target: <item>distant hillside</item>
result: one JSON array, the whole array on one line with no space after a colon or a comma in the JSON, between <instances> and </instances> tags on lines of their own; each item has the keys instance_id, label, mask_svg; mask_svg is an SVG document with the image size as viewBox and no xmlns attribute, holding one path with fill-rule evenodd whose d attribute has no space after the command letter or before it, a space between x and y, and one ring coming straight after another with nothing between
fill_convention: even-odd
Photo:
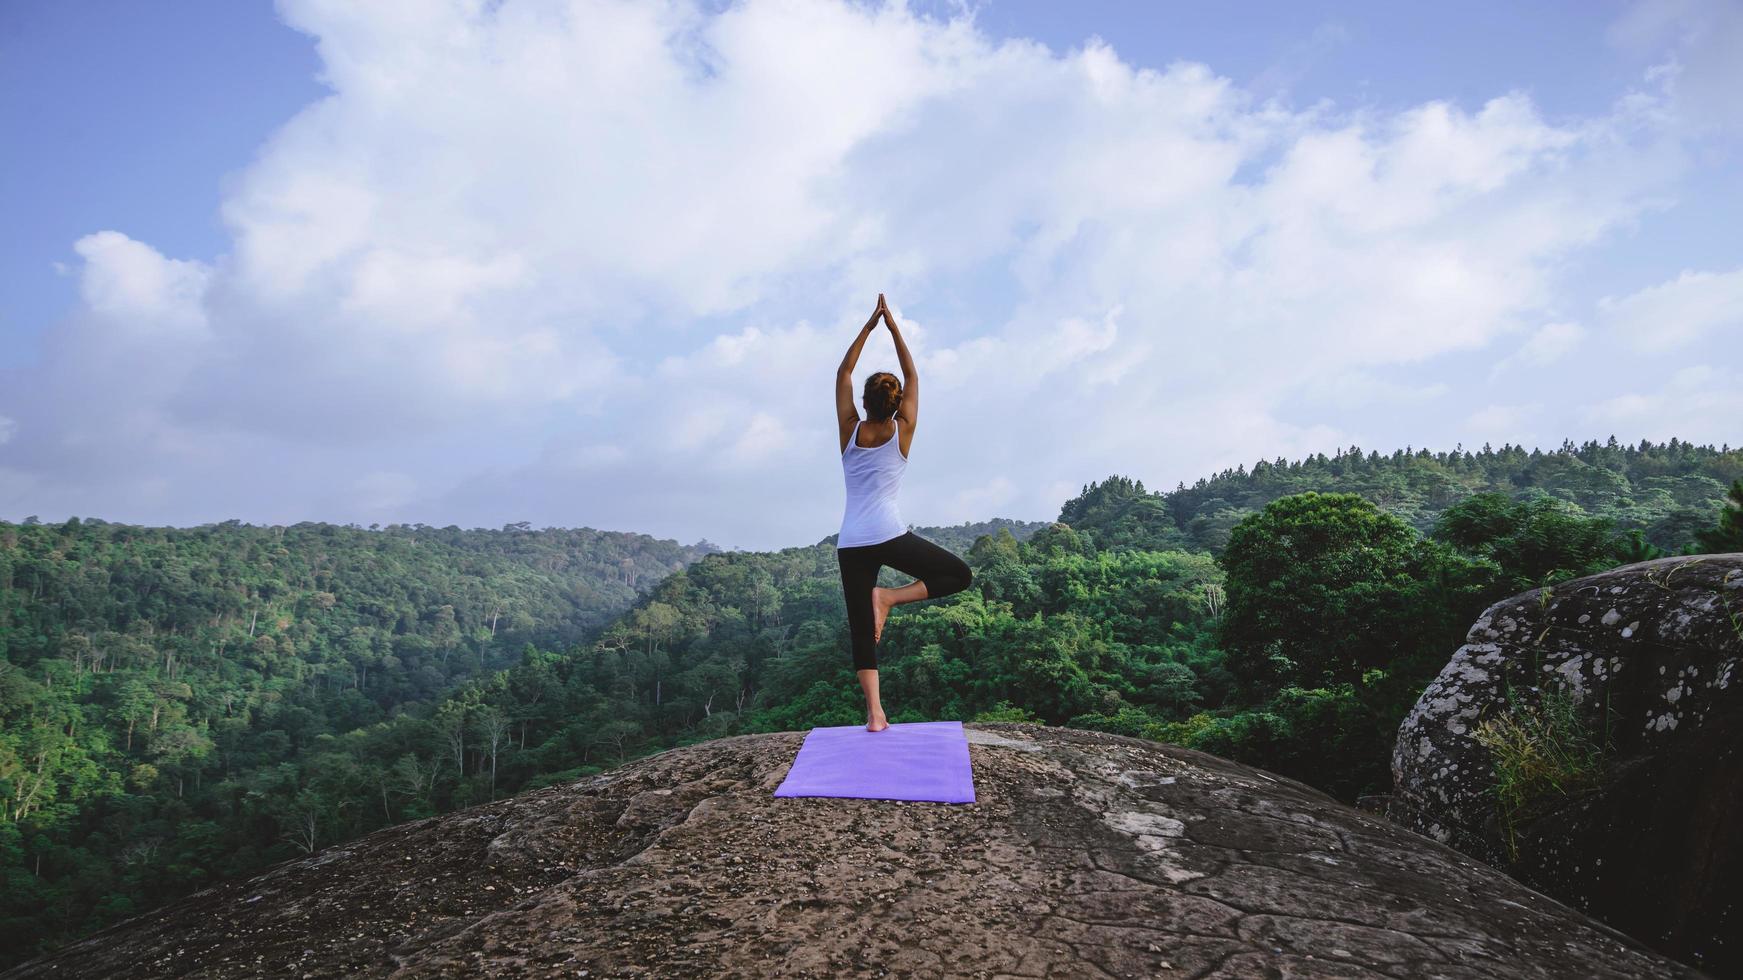
<instances>
[{"instance_id":1,"label":"distant hillside","mask_svg":"<svg viewBox=\"0 0 1743 980\"><path fill-rule=\"evenodd\" d=\"M1443 509L1477 492L1499 491L1519 500L1541 494L1565 501L1589 516L1614 519L1618 530L1642 529L1647 542L1674 553L1692 541L1696 530L1710 526L1733 480L1743 477L1743 448L1697 446L1674 438L1662 445L1621 446L1612 438L1606 443L1564 444L1553 452L1507 445L1498 450L1436 452L1409 448L1386 455L1352 446L1330 457L1320 454L1297 461L1258 461L1250 470L1243 465L1164 493L1145 491L1142 482L1118 476L1085 486L1081 495L1063 505L1059 519L1092 538L1102 549L1205 550L1220 555L1233 525L1275 499L1308 490L1357 493L1426 534Z\"/></svg>"},{"instance_id":2,"label":"distant hillside","mask_svg":"<svg viewBox=\"0 0 1743 980\"><path fill-rule=\"evenodd\" d=\"M73 518L61 524L0 522L0 799L0 964L230 874L245 872L309 846L307 789L331 783L371 800L381 816L364 818L361 798L341 811L349 822L407 816L406 788L446 804L450 785L433 771L388 770L371 784L334 745L335 736L378 728L390 719L427 715L464 681L493 675L531 645L560 647L589 638L664 579L718 548L593 529L532 529L523 523L496 530L393 525L379 530L319 523L261 527L233 521L190 528L148 527ZM371 746L394 762L404 757L384 742Z\"/></svg>"},{"instance_id":3,"label":"distant hillside","mask_svg":"<svg viewBox=\"0 0 1743 980\"><path fill-rule=\"evenodd\" d=\"M291 645L282 652L325 663L324 647L336 645L356 629L384 631L400 647L479 651L491 643L516 649L523 642L558 644L588 636L667 575L720 548L705 541L692 546L632 533L560 528L533 529L522 521L499 530L395 524L376 530L314 522L259 527L234 520L188 528L146 527L75 517L61 524L0 522L0 604L15 617L35 618L39 629L12 636L13 659L54 638L57 627L125 631L131 623L150 621L157 645L174 645L193 631L245 625L247 637L287 635Z\"/></svg>"}]
</instances>

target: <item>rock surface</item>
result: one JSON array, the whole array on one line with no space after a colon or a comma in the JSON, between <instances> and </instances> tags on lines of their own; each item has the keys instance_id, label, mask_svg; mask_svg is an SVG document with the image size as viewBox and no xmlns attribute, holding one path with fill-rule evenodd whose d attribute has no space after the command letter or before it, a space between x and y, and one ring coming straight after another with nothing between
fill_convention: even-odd
<instances>
[{"instance_id":1,"label":"rock surface","mask_svg":"<svg viewBox=\"0 0 1743 980\"><path fill-rule=\"evenodd\" d=\"M1401 823L1497 866L1673 955L1722 975L1743 975L1739 897L1743 895L1743 554L1667 558L1631 565L1505 599L1484 612L1459 649L1401 724L1393 758L1394 790L1387 813ZM1532 705L1552 687L1572 694L1593 733L1607 731L1611 744L1606 773L1595 788L1552 801L1518 833L1516 859L1505 848L1495 799L1493 758L1472 736L1479 722L1507 709L1508 691Z\"/></svg>"},{"instance_id":2,"label":"rock surface","mask_svg":"<svg viewBox=\"0 0 1743 980\"><path fill-rule=\"evenodd\" d=\"M799 749L803 732L741 736L670 750L589 779L374 833L249 880L219 885L16 968L7 977L472 977L773 976L1148 977L1673 978L1699 974L1457 852L1290 780L1198 752L1119 736L1018 724L967 725L978 803L968 805L771 797Z\"/></svg>"}]
</instances>

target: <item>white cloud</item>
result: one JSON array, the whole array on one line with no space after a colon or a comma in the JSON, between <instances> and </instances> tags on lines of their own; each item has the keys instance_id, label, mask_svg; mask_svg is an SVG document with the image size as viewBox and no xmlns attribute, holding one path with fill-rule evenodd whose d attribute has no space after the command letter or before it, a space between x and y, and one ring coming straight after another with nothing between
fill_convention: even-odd
<instances>
[{"instance_id":1,"label":"white cloud","mask_svg":"<svg viewBox=\"0 0 1743 980\"><path fill-rule=\"evenodd\" d=\"M1743 102L1737 97L1743 86L1743 5L1733 0L1635 0L1606 32L1612 44L1635 55L1656 58L1668 53L1669 59L1657 64L1650 75L1664 84L1680 124L1698 133L1736 133L1743 128Z\"/></svg>"},{"instance_id":2,"label":"white cloud","mask_svg":"<svg viewBox=\"0 0 1743 980\"><path fill-rule=\"evenodd\" d=\"M1311 407L1328 406L1346 410L1374 405L1395 407L1432 401L1440 398L1453 389L1446 381L1423 384L1384 376L1368 370L1353 369L1307 379L1299 389L1303 404Z\"/></svg>"},{"instance_id":3,"label":"white cloud","mask_svg":"<svg viewBox=\"0 0 1743 980\"><path fill-rule=\"evenodd\" d=\"M1497 362L1489 373L1492 379L1512 368L1540 367L1554 363L1573 350L1587 337L1586 331L1578 324L1571 322L1552 322L1541 327L1512 354Z\"/></svg>"},{"instance_id":4,"label":"white cloud","mask_svg":"<svg viewBox=\"0 0 1743 980\"><path fill-rule=\"evenodd\" d=\"M1499 444L1507 442L1528 444L1537 434L1533 425L1544 407L1540 402L1513 404L1498 404L1487 406L1472 413L1465 419L1462 428L1470 442L1484 441Z\"/></svg>"},{"instance_id":5,"label":"white cloud","mask_svg":"<svg viewBox=\"0 0 1743 980\"><path fill-rule=\"evenodd\" d=\"M168 259L151 247L116 231L103 231L82 237L72 247L85 260L79 286L87 310L110 321L117 332L153 339L167 333L194 336L204 331L206 323L202 304L211 270L201 262Z\"/></svg>"},{"instance_id":6,"label":"white cloud","mask_svg":"<svg viewBox=\"0 0 1743 980\"><path fill-rule=\"evenodd\" d=\"M958 490L951 499L945 513L941 514L935 519L923 523L952 524L985 520L993 516L1001 516L1005 507L1019 498L1018 486L1011 478L1001 475L975 485ZM908 523L917 523L909 518Z\"/></svg>"},{"instance_id":7,"label":"white cloud","mask_svg":"<svg viewBox=\"0 0 1743 980\"><path fill-rule=\"evenodd\" d=\"M1682 347L1713 334L1731 344L1743 344L1743 267L1727 273L1684 271L1676 279L1643 289L1621 298L1605 297L1597 305L1610 330L1639 351L1658 351Z\"/></svg>"},{"instance_id":8,"label":"white cloud","mask_svg":"<svg viewBox=\"0 0 1743 980\"><path fill-rule=\"evenodd\" d=\"M1657 398L1635 394L1624 394L1609 398L1588 407L1587 415L1594 420L1617 422L1632 422L1638 420L1654 411L1658 404Z\"/></svg>"},{"instance_id":9,"label":"white cloud","mask_svg":"<svg viewBox=\"0 0 1743 980\"><path fill-rule=\"evenodd\" d=\"M1619 425L1636 434L1630 437L1665 441L1674 436L1690 442L1737 445L1737 420L1743 417L1743 379L1735 369L1701 365L1678 370L1660 390L1626 392L1583 405L1582 416L1592 422Z\"/></svg>"},{"instance_id":10,"label":"white cloud","mask_svg":"<svg viewBox=\"0 0 1743 980\"><path fill-rule=\"evenodd\" d=\"M234 248L210 262L171 259L114 231L81 239L83 309L49 333L42 370L0 386L0 411L19 421L8 464L41 479L0 500L0 510L114 510L102 487L134 477L165 478L184 491L152 519L190 523L245 509L263 519L344 519L365 506L432 523L586 524L763 547L815 540L834 531L842 502L831 374L881 289L889 294L922 375L923 406L901 507L912 522L1056 514L1060 491L1119 471L1161 486L1257 459L1329 451L1353 440L1349 423L1279 411L1296 394L1332 408L1433 401L1448 387L1396 381L1398 369L1540 328L1516 357L1553 358L1569 260L1661 204L1682 160L1665 149L1665 101L1650 88L1621 95L1609 116L1550 123L1523 92L1498 92L1473 113L1437 100L1397 113L1280 108L1193 61L1140 70L1099 39L1064 53L887 7L814 0L749 0L712 14L689 2L395 6L282 0L284 19L316 40L331 94L290 119L226 188L221 210ZM887 331L878 329L855 372L897 368ZM1501 406L1468 420L1495 433L1528 419Z\"/></svg>"}]
</instances>

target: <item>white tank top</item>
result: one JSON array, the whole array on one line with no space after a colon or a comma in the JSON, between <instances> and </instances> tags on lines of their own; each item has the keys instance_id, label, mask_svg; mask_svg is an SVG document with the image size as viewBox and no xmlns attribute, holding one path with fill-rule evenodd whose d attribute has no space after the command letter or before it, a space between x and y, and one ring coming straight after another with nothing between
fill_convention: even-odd
<instances>
[{"instance_id":1,"label":"white tank top","mask_svg":"<svg viewBox=\"0 0 1743 980\"><path fill-rule=\"evenodd\" d=\"M898 511L896 498L907 463L899 448L899 419L894 434L884 443L875 447L857 446L858 422L842 455L847 502L836 547L853 547L881 543L906 533L907 529Z\"/></svg>"}]
</instances>

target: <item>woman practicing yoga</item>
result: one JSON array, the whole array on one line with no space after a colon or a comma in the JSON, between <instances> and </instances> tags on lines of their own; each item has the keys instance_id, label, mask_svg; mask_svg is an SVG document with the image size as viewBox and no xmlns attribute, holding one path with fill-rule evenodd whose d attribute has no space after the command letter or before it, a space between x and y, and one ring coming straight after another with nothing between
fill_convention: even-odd
<instances>
[{"instance_id":1,"label":"woman practicing yoga","mask_svg":"<svg viewBox=\"0 0 1743 980\"><path fill-rule=\"evenodd\" d=\"M836 401L847 500L837 546L851 639L853 663L867 701L867 731L877 732L889 727L879 699L876 647L889 610L899 604L949 595L967 588L972 578L970 567L952 552L909 531L899 515L896 498L912 442L918 407L918 376L913 361L881 292L876 309L846 354L837 374ZM887 372L876 372L866 380L863 401L869 417L862 422L852 400L852 372L864 345L880 318L889 326L906 382ZM895 590L875 587L879 572L886 564L917 579Z\"/></svg>"}]
</instances>

